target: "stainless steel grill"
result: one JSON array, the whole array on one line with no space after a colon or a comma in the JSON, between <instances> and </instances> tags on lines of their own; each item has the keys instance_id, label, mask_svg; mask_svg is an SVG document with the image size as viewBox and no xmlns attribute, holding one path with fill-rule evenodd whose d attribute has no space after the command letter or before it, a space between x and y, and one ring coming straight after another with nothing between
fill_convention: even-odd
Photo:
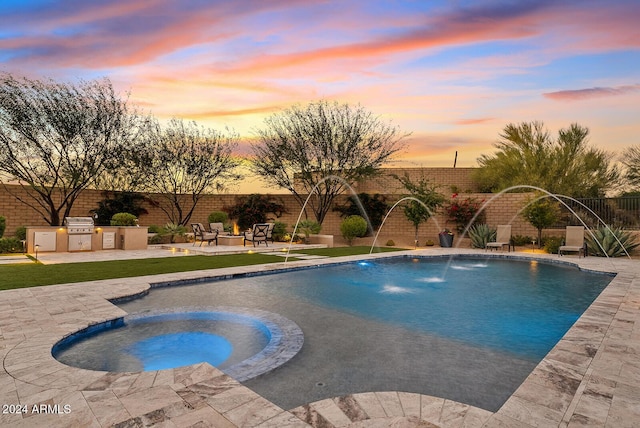
<instances>
[{"instance_id":1,"label":"stainless steel grill","mask_svg":"<svg viewBox=\"0 0 640 428\"><path fill-rule=\"evenodd\" d=\"M63 223L67 226L68 242L68 251L91 251L92 236L94 229L94 222L92 217L66 217Z\"/></svg>"},{"instance_id":2,"label":"stainless steel grill","mask_svg":"<svg viewBox=\"0 0 640 428\"><path fill-rule=\"evenodd\" d=\"M64 221L67 228L67 232L69 235L76 234L91 234L94 229L94 222L92 217L66 217Z\"/></svg>"}]
</instances>

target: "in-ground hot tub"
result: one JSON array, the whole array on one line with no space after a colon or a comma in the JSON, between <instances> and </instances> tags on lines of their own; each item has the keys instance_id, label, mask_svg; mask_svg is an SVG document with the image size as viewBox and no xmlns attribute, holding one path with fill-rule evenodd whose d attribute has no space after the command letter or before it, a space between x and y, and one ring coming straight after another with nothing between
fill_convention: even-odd
<instances>
[{"instance_id":1,"label":"in-ground hot tub","mask_svg":"<svg viewBox=\"0 0 640 428\"><path fill-rule=\"evenodd\" d=\"M303 342L303 333L295 323L279 315L261 310L229 307L199 308L190 307L155 311L145 311L89 327L65 337L52 348L54 358L68 365L91 370L122 372L148 371L174 368L205 362L217 367L241 382L269 371L289 360L300 350Z\"/></svg>"}]
</instances>

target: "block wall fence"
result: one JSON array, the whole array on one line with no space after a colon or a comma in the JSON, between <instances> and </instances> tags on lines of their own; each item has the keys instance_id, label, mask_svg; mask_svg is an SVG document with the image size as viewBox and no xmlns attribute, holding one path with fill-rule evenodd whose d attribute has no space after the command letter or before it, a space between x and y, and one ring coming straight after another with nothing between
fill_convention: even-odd
<instances>
[{"instance_id":1,"label":"block wall fence","mask_svg":"<svg viewBox=\"0 0 640 428\"><path fill-rule=\"evenodd\" d=\"M354 186L355 192L378 193L385 195L389 204L393 204L401 198L402 188L392 174L402 175L406 172L414 179L422 176L428 178L439 186L439 191L450 198L453 189L460 192L458 198L472 197L487 201L495 195L474 192L475 187L470 177L473 168L418 168L414 169L385 169L380 176ZM0 214L6 218L6 227L5 236L13 236L18 226L47 226L46 221L33 209L17 200L14 195L26 196L19 185L0 186ZM499 224L512 224L512 235L537 236L536 229L516 215L527 196L523 194L511 193L496 197L486 209L486 222L493 227ZM383 245L389 240L393 240L396 245L413 246L415 230L413 226L405 217L399 205L388 217L379 235L378 243ZM191 221L205 223L210 212L219 211L236 203L237 198L244 195L226 194L210 194L203 197L197 206ZM422 247L428 238L438 243L437 233L445 227L455 230L455 224L447 223L445 214L439 213L427 222L421 225L418 232L419 242ZM91 210L98 207L98 202L105 198L101 190L85 190L77 199L71 212L71 216L89 216ZM301 208L299 203L289 194L273 194L285 204L287 212L275 220L288 224L288 231L292 231ZM148 203L143 204L149 213L139 217L140 226L161 225L168 223L166 215L158 208ZM335 241L337 245L343 244L339 228L341 219L338 213L330 211L324 221L321 233L335 235ZM369 244L372 238L356 239L356 243ZM339 203L343 203L351 193L347 193L339 198ZM564 231L549 231L549 234L563 235ZM150 199L157 200L159 195L147 194Z\"/></svg>"}]
</instances>

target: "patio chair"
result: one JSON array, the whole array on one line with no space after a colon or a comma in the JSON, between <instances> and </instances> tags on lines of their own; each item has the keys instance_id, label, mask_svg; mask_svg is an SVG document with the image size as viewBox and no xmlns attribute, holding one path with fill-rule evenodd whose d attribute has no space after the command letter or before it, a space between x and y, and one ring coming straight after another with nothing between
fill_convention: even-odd
<instances>
[{"instance_id":1,"label":"patio chair","mask_svg":"<svg viewBox=\"0 0 640 428\"><path fill-rule=\"evenodd\" d=\"M508 247L508 251L510 252L513 246L511 238L511 225L497 225L496 242L487 242L485 249L503 249L505 245Z\"/></svg>"},{"instance_id":2,"label":"patio chair","mask_svg":"<svg viewBox=\"0 0 640 428\"><path fill-rule=\"evenodd\" d=\"M225 235L229 233L224 231L224 227L223 223L219 222L215 223L209 223L209 229L211 233L216 233L217 231L218 236Z\"/></svg>"},{"instance_id":3,"label":"patio chair","mask_svg":"<svg viewBox=\"0 0 640 428\"><path fill-rule=\"evenodd\" d=\"M561 256L567 252L577 252L579 257L581 255L586 256L586 245L584 237L584 233L585 231L583 226L567 226L565 240L564 244L559 247L558 251L558 255Z\"/></svg>"},{"instance_id":4,"label":"patio chair","mask_svg":"<svg viewBox=\"0 0 640 428\"><path fill-rule=\"evenodd\" d=\"M206 241L210 245L212 241L216 241L215 242L217 246L217 239L218 233L217 231L213 232L207 232L202 224L203 223L192 223L191 225L194 235L194 246L199 239L200 241L200 247Z\"/></svg>"},{"instance_id":5,"label":"patio chair","mask_svg":"<svg viewBox=\"0 0 640 428\"><path fill-rule=\"evenodd\" d=\"M246 247L246 242L248 241L252 242L255 248L257 242L259 246L259 244L263 241L268 248L269 231L270 227L269 223L258 223L253 225L251 232L244 232L244 244Z\"/></svg>"},{"instance_id":6,"label":"patio chair","mask_svg":"<svg viewBox=\"0 0 640 428\"><path fill-rule=\"evenodd\" d=\"M266 223L270 226L269 227L267 231L267 239L274 243L273 236L272 236L275 225L275 223Z\"/></svg>"}]
</instances>

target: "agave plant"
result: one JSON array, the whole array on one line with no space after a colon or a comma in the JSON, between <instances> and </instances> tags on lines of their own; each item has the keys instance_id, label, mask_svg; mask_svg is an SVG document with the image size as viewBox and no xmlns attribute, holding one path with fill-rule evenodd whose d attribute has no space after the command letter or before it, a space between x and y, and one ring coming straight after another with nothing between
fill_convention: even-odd
<instances>
[{"instance_id":1,"label":"agave plant","mask_svg":"<svg viewBox=\"0 0 640 428\"><path fill-rule=\"evenodd\" d=\"M619 257L624 256L640 245L633 234L618 227L610 229L603 227L599 227L591 232L593 235L587 233L587 244L589 253L598 256Z\"/></svg>"},{"instance_id":2,"label":"agave plant","mask_svg":"<svg viewBox=\"0 0 640 428\"><path fill-rule=\"evenodd\" d=\"M485 248L487 243L490 242L495 241L496 237L496 229L492 229L489 225L485 224L478 224L471 227L468 232L468 235L471 240L471 244L473 248Z\"/></svg>"}]
</instances>

